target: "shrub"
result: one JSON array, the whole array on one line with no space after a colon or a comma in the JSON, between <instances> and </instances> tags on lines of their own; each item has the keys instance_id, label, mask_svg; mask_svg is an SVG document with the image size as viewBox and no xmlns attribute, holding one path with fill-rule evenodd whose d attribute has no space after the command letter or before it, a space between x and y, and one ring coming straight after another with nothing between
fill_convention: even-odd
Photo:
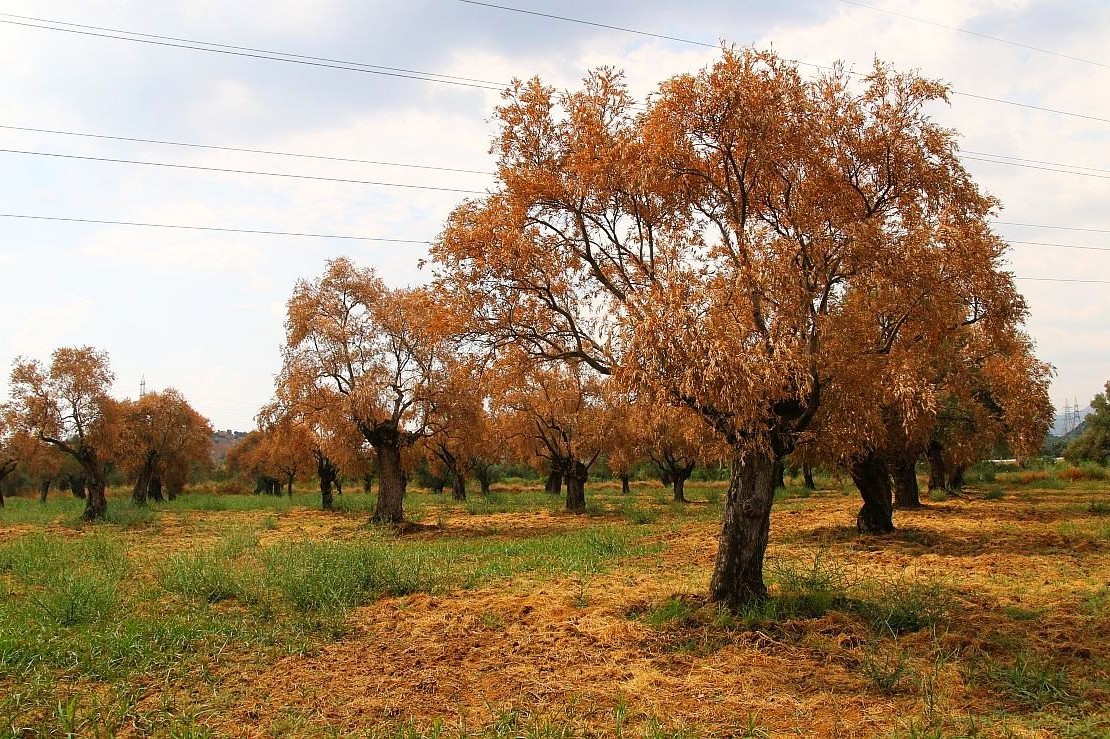
<instances>
[{"instance_id":1,"label":"shrub","mask_svg":"<svg viewBox=\"0 0 1110 739\"><path fill-rule=\"evenodd\" d=\"M951 596L941 584L935 582L910 580L900 578L880 585L880 592L868 609L873 623L880 630L895 635L934 627L944 622L951 608Z\"/></svg>"},{"instance_id":2,"label":"shrub","mask_svg":"<svg viewBox=\"0 0 1110 739\"><path fill-rule=\"evenodd\" d=\"M773 560L769 569L778 588L778 611L783 615L805 617L820 617L833 607L847 601L846 589L848 585L843 566L829 561L826 550L815 552L812 562L800 563L789 560Z\"/></svg>"},{"instance_id":3,"label":"shrub","mask_svg":"<svg viewBox=\"0 0 1110 739\"><path fill-rule=\"evenodd\" d=\"M212 553L179 554L172 557L159 568L157 575L160 584L168 591L190 599L210 603L215 603L231 599L248 600L246 590L236 572L234 564L230 558Z\"/></svg>"},{"instance_id":4,"label":"shrub","mask_svg":"<svg viewBox=\"0 0 1110 739\"><path fill-rule=\"evenodd\" d=\"M1067 703L1072 697L1068 688L1068 680L1065 670L1051 665L1027 654L1020 654L1011 665L991 664L986 671L989 679L1015 699L1035 709L1040 710L1051 704Z\"/></svg>"},{"instance_id":5,"label":"shrub","mask_svg":"<svg viewBox=\"0 0 1110 739\"><path fill-rule=\"evenodd\" d=\"M72 626L100 622L116 612L119 604L119 595L116 582L110 578L91 576L87 573L67 573L54 580L42 595L31 600L52 620L59 626Z\"/></svg>"},{"instance_id":6,"label":"shrub","mask_svg":"<svg viewBox=\"0 0 1110 739\"><path fill-rule=\"evenodd\" d=\"M639 506L628 506L623 511L624 516L633 524L642 525L655 523L658 519L658 515L653 509Z\"/></svg>"}]
</instances>

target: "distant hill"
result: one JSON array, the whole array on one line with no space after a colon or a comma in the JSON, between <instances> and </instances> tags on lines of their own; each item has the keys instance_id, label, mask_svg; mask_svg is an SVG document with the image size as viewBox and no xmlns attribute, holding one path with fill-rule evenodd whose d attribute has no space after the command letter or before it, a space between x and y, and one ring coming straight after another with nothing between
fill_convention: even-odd
<instances>
[{"instance_id":1,"label":"distant hill","mask_svg":"<svg viewBox=\"0 0 1110 739\"><path fill-rule=\"evenodd\" d=\"M248 432L226 430L222 431L217 431L213 433L212 461L217 464L222 464L226 458L229 451L236 445L246 436Z\"/></svg>"}]
</instances>

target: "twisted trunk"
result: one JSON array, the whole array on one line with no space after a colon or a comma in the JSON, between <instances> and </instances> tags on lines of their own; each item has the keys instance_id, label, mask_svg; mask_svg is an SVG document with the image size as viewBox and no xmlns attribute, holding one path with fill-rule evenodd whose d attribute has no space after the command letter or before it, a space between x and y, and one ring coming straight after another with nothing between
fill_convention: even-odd
<instances>
[{"instance_id":1,"label":"twisted trunk","mask_svg":"<svg viewBox=\"0 0 1110 739\"><path fill-rule=\"evenodd\" d=\"M588 478L588 466L579 461L575 460L568 465L566 477L566 510L578 514L584 513L586 508L585 495L585 485Z\"/></svg>"},{"instance_id":2,"label":"twisted trunk","mask_svg":"<svg viewBox=\"0 0 1110 739\"><path fill-rule=\"evenodd\" d=\"M891 464L891 475L893 480L895 508L902 509L921 508L920 493L916 471L916 460L904 458Z\"/></svg>"},{"instance_id":3,"label":"twisted trunk","mask_svg":"<svg viewBox=\"0 0 1110 739\"><path fill-rule=\"evenodd\" d=\"M155 467L157 463L157 452L153 450L148 450L144 456L143 461L138 472L133 486L132 497L132 501L134 505L146 505L155 474Z\"/></svg>"},{"instance_id":4,"label":"twisted trunk","mask_svg":"<svg viewBox=\"0 0 1110 739\"><path fill-rule=\"evenodd\" d=\"M892 495L889 472L885 463L880 456L874 453L868 455L853 462L847 467L863 499L863 504L857 516L857 530L864 534L887 534L894 531L892 519Z\"/></svg>"},{"instance_id":5,"label":"twisted trunk","mask_svg":"<svg viewBox=\"0 0 1110 739\"><path fill-rule=\"evenodd\" d=\"M930 442L926 448L925 455L929 470L928 491L941 491L947 488L948 472L944 458L942 445L935 440Z\"/></svg>"},{"instance_id":6,"label":"twisted trunk","mask_svg":"<svg viewBox=\"0 0 1110 739\"><path fill-rule=\"evenodd\" d=\"M563 482L563 477L561 465L553 462L545 484L545 491L551 494L558 494L562 488Z\"/></svg>"},{"instance_id":7,"label":"twisted trunk","mask_svg":"<svg viewBox=\"0 0 1110 739\"><path fill-rule=\"evenodd\" d=\"M48 477L41 480L39 487L39 502L44 503L47 501L48 495L52 480Z\"/></svg>"},{"instance_id":8,"label":"twisted trunk","mask_svg":"<svg viewBox=\"0 0 1110 739\"><path fill-rule=\"evenodd\" d=\"M315 449L314 454L316 459L321 495L322 510L329 511L334 510L333 485L338 485L338 470L335 464L321 451Z\"/></svg>"},{"instance_id":9,"label":"twisted trunk","mask_svg":"<svg viewBox=\"0 0 1110 739\"><path fill-rule=\"evenodd\" d=\"M164 502L163 492L163 480L161 476L156 474L151 480L149 490L149 494L150 498L157 502ZM182 487L172 482L166 485L167 494L169 500L176 500L178 494Z\"/></svg>"},{"instance_id":10,"label":"twisted trunk","mask_svg":"<svg viewBox=\"0 0 1110 739\"><path fill-rule=\"evenodd\" d=\"M775 474L775 488L785 488L785 472L784 465L781 460L776 463Z\"/></svg>"},{"instance_id":11,"label":"twisted trunk","mask_svg":"<svg viewBox=\"0 0 1110 739\"><path fill-rule=\"evenodd\" d=\"M378 442L374 446L379 462L378 487L378 499L370 522L377 523L389 523L398 524L404 522L403 501L406 485L401 456L402 449L398 436L394 434L378 434Z\"/></svg>"},{"instance_id":12,"label":"twisted trunk","mask_svg":"<svg viewBox=\"0 0 1110 739\"><path fill-rule=\"evenodd\" d=\"M742 457L734 457L731 466L730 480L725 503L718 549L710 586L711 600L731 607L740 606L767 597L767 589L763 579L763 562L769 534L771 508L774 496L775 469L778 459L768 454L749 454Z\"/></svg>"}]
</instances>

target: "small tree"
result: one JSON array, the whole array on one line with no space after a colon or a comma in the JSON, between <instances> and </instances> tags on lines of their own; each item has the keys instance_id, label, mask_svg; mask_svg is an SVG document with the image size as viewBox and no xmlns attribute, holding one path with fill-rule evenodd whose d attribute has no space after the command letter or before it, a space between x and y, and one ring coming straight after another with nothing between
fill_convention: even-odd
<instances>
[{"instance_id":1,"label":"small tree","mask_svg":"<svg viewBox=\"0 0 1110 739\"><path fill-rule=\"evenodd\" d=\"M208 421L191 406L179 391L169 388L162 392L151 392L134 401L121 402L121 427L120 460L122 465L134 478L132 499L135 504L145 504L150 497L161 501L164 484L171 499L177 496L192 465L208 462L211 455L213 431Z\"/></svg>"},{"instance_id":2,"label":"small tree","mask_svg":"<svg viewBox=\"0 0 1110 739\"><path fill-rule=\"evenodd\" d=\"M105 463L114 455L119 433L118 404L108 394L114 379L106 352L87 347L61 347L53 353L49 368L35 360L20 358L15 361L10 379L12 417L19 428L69 455L80 465L86 481L86 503L84 517L87 521L103 518L107 511Z\"/></svg>"},{"instance_id":3,"label":"small tree","mask_svg":"<svg viewBox=\"0 0 1110 739\"><path fill-rule=\"evenodd\" d=\"M283 367L278 379L279 396L293 398L313 397L312 388L328 389L335 405L330 411L350 420L374 450L378 465L378 499L371 521L383 523L402 523L406 473L402 454L426 434L435 403L434 388L431 381L441 346L437 315L428 293L417 290L390 290L371 269L360 269L343 257L329 261L324 274L313 282L299 281L289 301Z\"/></svg>"}]
</instances>

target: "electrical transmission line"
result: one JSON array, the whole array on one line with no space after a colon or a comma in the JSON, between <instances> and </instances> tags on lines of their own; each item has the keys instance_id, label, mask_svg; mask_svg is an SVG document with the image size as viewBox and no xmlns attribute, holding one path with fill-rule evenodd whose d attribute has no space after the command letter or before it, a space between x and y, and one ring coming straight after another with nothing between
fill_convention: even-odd
<instances>
[{"instance_id":1,"label":"electrical transmission line","mask_svg":"<svg viewBox=\"0 0 1110 739\"><path fill-rule=\"evenodd\" d=\"M235 233L312 238L410 244L431 244L432 242L425 240L315 233L307 232L291 232L271 230L173 224L51 216L5 213L0 213L0 218L24 219L31 220L139 227Z\"/></svg>"},{"instance_id":2,"label":"electrical transmission line","mask_svg":"<svg viewBox=\"0 0 1110 739\"><path fill-rule=\"evenodd\" d=\"M504 11L536 16L554 20L609 29L632 34L669 40L701 47L719 48L719 45L696 40L673 36L667 36L631 28L604 24L579 18L550 14L476 0L457 0L462 3ZM1110 123L1109 118L1051 108L973 93L949 89L950 94L1055 114L1106 123ZM833 69L828 66L794 59L795 63L827 71ZM857 76L863 76L858 73L851 73Z\"/></svg>"},{"instance_id":3,"label":"electrical transmission line","mask_svg":"<svg viewBox=\"0 0 1110 739\"><path fill-rule=\"evenodd\" d=\"M308 232L291 232L261 229L252 229L127 221L4 213L0 213L0 218L6 218L105 225L220 232L345 240L353 240L390 243L431 245L432 241L427 240L312 233ZM1100 284L1110 284L1110 280L1103 280L1016 276L1015 279L1055 282L1066 282ZM1064 248L1091 249L1110 251L1110 248L1090 247L1068 245L1048 244L1036 242L1009 242L1014 243L1044 246L1056 246Z\"/></svg>"},{"instance_id":4,"label":"electrical transmission line","mask_svg":"<svg viewBox=\"0 0 1110 739\"><path fill-rule=\"evenodd\" d=\"M212 172L263 176L315 181L320 181L410 189L481 195L487 194L483 191L437 186L408 184L391 182L342 178L299 174L215 167L175 163L153 162L115 158L85 156L35 151L0 148L0 153L41 156L55 158L156 167Z\"/></svg>"},{"instance_id":5,"label":"electrical transmission line","mask_svg":"<svg viewBox=\"0 0 1110 739\"><path fill-rule=\"evenodd\" d=\"M137 43L297 64L325 68L359 72L384 76L418 80L500 92L505 88L500 83L457 76L319 57L223 44L109 28L4 13L0 13L0 23L6 24ZM47 22L54 25L40 25Z\"/></svg>"},{"instance_id":6,"label":"electrical transmission line","mask_svg":"<svg viewBox=\"0 0 1110 739\"><path fill-rule=\"evenodd\" d=\"M131 137L0 124L0 129L76 137L171 146L197 149L245 153L360 164L471 174L490 175L496 174L490 171L428 165L312 154L195 143L136 137Z\"/></svg>"},{"instance_id":7,"label":"electrical transmission line","mask_svg":"<svg viewBox=\"0 0 1110 739\"><path fill-rule=\"evenodd\" d=\"M1108 64L1038 47L1023 43L966 29L941 23L927 19L877 7L853 0L838 0L839 2L872 11L902 18L944 29L1040 53L1104 68L1110 68L1110 64Z\"/></svg>"}]
</instances>

